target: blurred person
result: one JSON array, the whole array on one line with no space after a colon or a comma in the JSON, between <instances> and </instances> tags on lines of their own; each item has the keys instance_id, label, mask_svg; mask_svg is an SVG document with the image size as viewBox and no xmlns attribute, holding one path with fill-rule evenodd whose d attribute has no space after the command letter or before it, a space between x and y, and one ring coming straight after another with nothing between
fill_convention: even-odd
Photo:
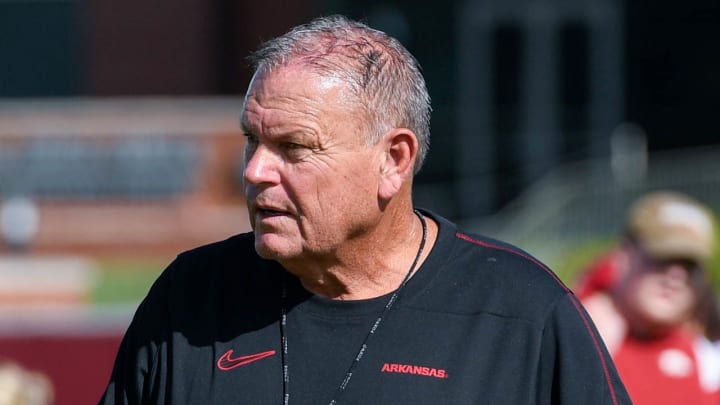
<instances>
[{"instance_id":1,"label":"blurred person","mask_svg":"<svg viewBox=\"0 0 720 405\"><path fill-rule=\"evenodd\" d=\"M339 15L317 19L263 45L254 55L255 69L241 112L241 124L247 139L243 163L244 187L253 231L181 254L158 278L136 313L123 339L102 404L192 403L197 404L477 404L628 404L629 400L611 360L579 302L548 268L516 247L466 232L438 214L413 208L411 189L414 175L420 168L429 144L429 96L417 61L395 38Z\"/></svg>"},{"instance_id":2,"label":"blurred person","mask_svg":"<svg viewBox=\"0 0 720 405\"><path fill-rule=\"evenodd\" d=\"M14 361L6 360L0 360L0 405L52 405L54 397L54 389L50 380L45 374L34 371L30 371L22 367Z\"/></svg>"},{"instance_id":3,"label":"blurred person","mask_svg":"<svg viewBox=\"0 0 720 405\"><path fill-rule=\"evenodd\" d=\"M705 269L714 252L715 236L712 214L707 206L684 194L667 191L646 194L635 201L629 210L624 233L619 244L601 257L579 278L575 291L592 317L610 352L633 401L637 404L720 404L720 350L718 346L718 303Z\"/></svg>"}]
</instances>

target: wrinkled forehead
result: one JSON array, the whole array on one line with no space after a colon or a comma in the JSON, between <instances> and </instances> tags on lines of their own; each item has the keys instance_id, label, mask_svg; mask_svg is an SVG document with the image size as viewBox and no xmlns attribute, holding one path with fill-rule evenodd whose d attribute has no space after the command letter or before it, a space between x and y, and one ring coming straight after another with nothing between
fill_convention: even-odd
<instances>
[{"instance_id":1,"label":"wrinkled forehead","mask_svg":"<svg viewBox=\"0 0 720 405\"><path fill-rule=\"evenodd\" d=\"M351 107L358 106L359 100L354 90L341 75L319 71L302 63L295 63L277 67L273 69L262 68L256 71L250 82L243 104L242 112L244 113L249 102L263 102L269 99L295 99L298 103L306 102L310 104L323 100L332 100L340 106Z\"/></svg>"},{"instance_id":2,"label":"wrinkled forehead","mask_svg":"<svg viewBox=\"0 0 720 405\"><path fill-rule=\"evenodd\" d=\"M281 116L289 118L301 116L310 117L323 122L328 120L341 118L346 123L354 119L359 112L357 100L354 94L343 80L333 75L324 75L302 65L295 64L276 68L272 70L259 70L253 78L247 92L241 113L240 120L241 127L245 129L250 127L248 120L262 111L264 116Z\"/></svg>"},{"instance_id":3,"label":"wrinkled forehead","mask_svg":"<svg viewBox=\"0 0 720 405\"><path fill-rule=\"evenodd\" d=\"M327 91L347 85L347 81L342 72L330 71L324 71L317 68L302 61L295 61L295 62L272 68L266 67L262 67L257 70L253 76L249 85L248 94L256 95L260 90L264 91L268 91L268 86L272 85L272 91L281 92L285 89L299 82L310 83L316 87L315 91Z\"/></svg>"}]
</instances>

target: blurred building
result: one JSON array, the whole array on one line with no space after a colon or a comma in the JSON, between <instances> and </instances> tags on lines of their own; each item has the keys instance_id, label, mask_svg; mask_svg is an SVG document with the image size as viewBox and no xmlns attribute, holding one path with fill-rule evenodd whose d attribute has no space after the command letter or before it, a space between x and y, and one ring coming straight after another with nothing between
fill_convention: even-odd
<instances>
[{"instance_id":1,"label":"blurred building","mask_svg":"<svg viewBox=\"0 0 720 405\"><path fill-rule=\"evenodd\" d=\"M713 107L720 102L720 83L715 79L720 63L714 40L719 34L720 5L714 0L656 1L650 6L641 2L593 0L580 2L563 0L456 0L449 2L397 0L392 1L306 0L288 3L222 0L204 1L195 0L147 2L133 0L124 2L63 0L44 1L0 0L0 54L4 55L0 78L0 97L93 96L193 96L242 95L250 75L243 58L260 42L316 15L340 12L364 20L398 37L420 59L433 99L433 150L417 182L417 202L454 218L488 215L507 203L545 173L563 163L608 156L610 132L624 121L634 121L646 130L650 151L715 143L718 125L713 119Z\"/></svg>"},{"instance_id":2,"label":"blurred building","mask_svg":"<svg viewBox=\"0 0 720 405\"><path fill-rule=\"evenodd\" d=\"M21 100L0 102L0 205L19 197L33 201L39 212L35 222L36 231L28 245L33 252L71 252L87 254L169 254L249 229L239 183L238 173L244 139L239 133L237 118L241 99L146 99L125 100ZM1 249L10 250L12 245L6 242Z\"/></svg>"}]
</instances>

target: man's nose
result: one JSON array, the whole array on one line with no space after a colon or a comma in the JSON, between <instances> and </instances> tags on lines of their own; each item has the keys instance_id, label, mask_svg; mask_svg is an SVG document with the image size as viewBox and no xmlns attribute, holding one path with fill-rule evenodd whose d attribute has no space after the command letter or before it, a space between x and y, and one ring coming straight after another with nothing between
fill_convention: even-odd
<instances>
[{"instance_id":1,"label":"man's nose","mask_svg":"<svg viewBox=\"0 0 720 405\"><path fill-rule=\"evenodd\" d=\"M277 154L265 146L259 145L251 151L246 151L244 159L244 164L243 177L246 184L277 183L279 179L278 169L279 161Z\"/></svg>"}]
</instances>

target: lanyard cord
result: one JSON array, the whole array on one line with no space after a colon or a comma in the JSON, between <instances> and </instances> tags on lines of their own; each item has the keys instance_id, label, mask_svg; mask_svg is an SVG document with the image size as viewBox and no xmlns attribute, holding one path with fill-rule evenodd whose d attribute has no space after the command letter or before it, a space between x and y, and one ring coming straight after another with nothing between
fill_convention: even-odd
<instances>
[{"instance_id":1,"label":"lanyard cord","mask_svg":"<svg viewBox=\"0 0 720 405\"><path fill-rule=\"evenodd\" d=\"M426 243L427 235L427 225L424 216L417 210L413 210L420 220L422 225L422 239L416 255L412 264L400 285L392 294L388 300L382 311L368 332L363 341L357 354L349 366L345 376L338 388L333 398L330 402L330 405L338 404L336 398L342 394L348 385L353 375L355 369L362 359L367 350L370 338L375 334L383 320L397 299L400 292L409 280L417 265L422 255ZM286 278L284 275L281 297L282 298L280 328L281 340L281 347L282 351L281 356L283 379L283 405L289 405L290 392L289 388L288 347L287 324L287 287Z\"/></svg>"}]
</instances>

